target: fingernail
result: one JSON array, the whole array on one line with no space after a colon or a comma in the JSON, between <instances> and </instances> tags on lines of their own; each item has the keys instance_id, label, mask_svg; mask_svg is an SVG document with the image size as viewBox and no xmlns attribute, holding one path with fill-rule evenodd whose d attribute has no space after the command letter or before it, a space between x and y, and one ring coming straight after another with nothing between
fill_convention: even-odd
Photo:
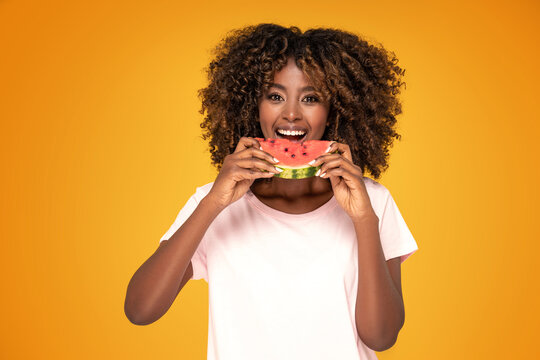
<instances>
[{"instance_id":1,"label":"fingernail","mask_svg":"<svg viewBox=\"0 0 540 360\"><path fill-rule=\"evenodd\" d=\"M323 176L327 173L326 172L322 174L321 173L320 177L325 177Z\"/></svg>"},{"instance_id":2,"label":"fingernail","mask_svg":"<svg viewBox=\"0 0 540 360\"><path fill-rule=\"evenodd\" d=\"M313 160L309 162L308 165L313 165L314 164L316 160Z\"/></svg>"},{"instance_id":3,"label":"fingernail","mask_svg":"<svg viewBox=\"0 0 540 360\"><path fill-rule=\"evenodd\" d=\"M279 160L274 157L273 159L275 162L279 162Z\"/></svg>"},{"instance_id":4,"label":"fingernail","mask_svg":"<svg viewBox=\"0 0 540 360\"><path fill-rule=\"evenodd\" d=\"M279 168L274 167L274 169L280 173L284 170Z\"/></svg>"},{"instance_id":5,"label":"fingernail","mask_svg":"<svg viewBox=\"0 0 540 360\"><path fill-rule=\"evenodd\" d=\"M333 143L331 143L325 151L326 154L330 149Z\"/></svg>"},{"instance_id":6,"label":"fingernail","mask_svg":"<svg viewBox=\"0 0 540 360\"><path fill-rule=\"evenodd\" d=\"M320 168L316 173L315 176L318 176L321 170Z\"/></svg>"},{"instance_id":7,"label":"fingernail","mask_svg":"<svg viewBox=\"0 0 540 360\"><path fill-rule=\"evenodd\" d=\"M259 149L263 151L262 145L261 147L260 145Z\"/></svg>"}]
</instances>

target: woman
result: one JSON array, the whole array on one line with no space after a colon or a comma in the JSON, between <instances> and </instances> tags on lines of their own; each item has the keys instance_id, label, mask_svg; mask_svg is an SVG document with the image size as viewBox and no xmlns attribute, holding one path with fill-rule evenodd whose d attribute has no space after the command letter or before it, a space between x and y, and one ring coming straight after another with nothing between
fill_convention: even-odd
<instances>
[{"instance_id":1,"label":"woman","mask_svg":"<svg viewBox=\"0 0 540 360\"><path fill-rule=\"evenodd\" d=\"M376 47L347 32L331 29L312 29L303 33L296 27L287 28L272 24L263 24L234 31L221 42L208 69L209 86L201 90L204 138L209 140L212 161L220 171L215 181L200 187L181 210L172 226L160 240L160 247L136 272L128 287L125 308L127 317L135 324L148 324L157 320L166 312L188 279L204 279L208 282L210 301L208 359L376 359L375 351L384 351L393 345L404 322L400 264L418 248L389 192L383 185L362 175L367 169L376 180L387 167L388 148L399 135L394 131L395 117L402 111L398 99L403 71L382 47ZM256 137L273 138L285 137L294 141L333 140L326 153L314 161L313 166L323 165L317 176L299 180L276 178L275 159L261 149Z\"/></svg>"}]
</instances>

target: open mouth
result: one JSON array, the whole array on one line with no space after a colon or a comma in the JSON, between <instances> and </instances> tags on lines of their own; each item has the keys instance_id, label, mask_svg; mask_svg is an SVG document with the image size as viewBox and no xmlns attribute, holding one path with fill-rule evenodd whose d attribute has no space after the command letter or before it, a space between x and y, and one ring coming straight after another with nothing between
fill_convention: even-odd
<instances>
[{"instance_id":1,"label":"open mouth","mask_svg":"<svg viewBox=\"0 0 540 360\"><path fill-rule=\"evenodd\" d=\"M297 143L303 142L307 135L307 131L302 130L288 131L290 130L277 129L276 132L276 138L286 139L291 141L292 142L299 142Z\"/></svg>"}]
</instances>

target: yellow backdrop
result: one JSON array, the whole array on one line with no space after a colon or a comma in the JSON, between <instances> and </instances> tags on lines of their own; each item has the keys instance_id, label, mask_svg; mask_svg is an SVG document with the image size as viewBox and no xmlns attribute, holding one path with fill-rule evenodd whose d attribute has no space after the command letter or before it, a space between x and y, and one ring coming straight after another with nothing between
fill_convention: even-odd
<instances>
[{"instance_id":1,"label":"yellow backdrop","mask_svg":"<svg viewBox=\"0 0 540 360\"><path fill-rule=\"evenodd\" d=\"M2 257L0 268L3 284L0 358L11 359L206 359L209 289L203 280L189 282L164 318L148 326L132 325L122 311L127 284L137 268L149 257L195 187L214 180L216 173L200 135L197 90L205 85L204 68L209 61L211 48L231 29L264 21L305 28L318 26L335 27L359 33L395 52L406 72L399 131L404 137L392 149L389 169L379 181L391 191L420 248L402 267L406 322L393 349L378 354L380 359L531 359L540 357L536 341L540 321L538 267L534 259L539 253L538 219L539 184L537 136L540 130L538 110L539 3L535 1L448 1L446 5L430 1L309 1L305 2L199 1L187 5L181 1L26 1L0 0L0 98L2 181L1 221Z\"/></svg>"}]
</instances>

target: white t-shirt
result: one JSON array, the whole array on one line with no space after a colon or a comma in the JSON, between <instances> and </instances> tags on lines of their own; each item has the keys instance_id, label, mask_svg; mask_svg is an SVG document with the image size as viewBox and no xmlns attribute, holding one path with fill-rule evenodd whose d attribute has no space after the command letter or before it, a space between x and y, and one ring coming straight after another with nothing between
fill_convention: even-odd
<instances>
[{"instance_id":1,"label":"white t-shirt","mask_svg":"<svg viewBox=\"0 0 540 360\"><path fill-rule=\"evenodd\" d=\"M377 359L376 354L361 341L356 330L355 313L358 279L358 259L356 234L351 220L334 197L317 209L306 214L288 214L267 206L249 190L244 196L224 209L210 225L192 258L193 280L204 279L209 284L209 326L207 360L278 360L321 359L358 360ZM402 262L419 249L388 190L381 184L369 178L363 177L373 209L379 219L379 232L385 260L400 256ZM168 240L192 213L212 187L213 182L198 188L180 211L174 223L159 241Z\"/></svg>"}]
</instances>

